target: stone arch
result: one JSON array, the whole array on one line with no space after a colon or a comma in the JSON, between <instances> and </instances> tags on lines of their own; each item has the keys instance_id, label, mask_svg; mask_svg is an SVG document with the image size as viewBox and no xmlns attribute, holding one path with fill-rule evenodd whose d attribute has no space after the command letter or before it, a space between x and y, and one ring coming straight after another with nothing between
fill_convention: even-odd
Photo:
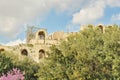
<instances>
[{"instance_id":1,"label":"stone arch","mask_svg":"<svg viewBox=\"0 0 120 80\"><path fill-rule=\"evenodd\" d=\"M6 50L4 48L0 48L0 52L2 52Z\"/></svg>"},{"instance_id":2,"label":"stone arch","mask_svg":"<svg viewBox=\"0 0 120 80\"><path fill-rule=\"evenodd\" d=\"M102 32L103 34L105 32L104 27L103 25L100 25L98 26Z\"/></svg>"},{"instance_id":3,"label":"stone arch","mask_svg":"<svg viewBox=\"0 0 120 80\"><path fill-rule=\"evenodd\" d=\"M21 51L21 55L28 56L28 52L27 49L22 49Z\"/></svg>"},{"instance_id":4,"label":"stone arch","mask_svg":"<svg viewBox=\"0 0 120 80\"><path fill-rule=\"evenodd\" d=\"M40 39L44 40L45 38L45 32L43 31L39 31L38 33L39 39Z\"/></svg>"},{"instance_id":5,"label":"stone arch","mask_svg":"<svg viewBox=\"0 0 120 80\"><path fill-rule=\"evenodd\" d=\"M45 50L41 49L39 51L39 59L43 58L44 56L45 58Z\"/></svg>"}]
</instances>

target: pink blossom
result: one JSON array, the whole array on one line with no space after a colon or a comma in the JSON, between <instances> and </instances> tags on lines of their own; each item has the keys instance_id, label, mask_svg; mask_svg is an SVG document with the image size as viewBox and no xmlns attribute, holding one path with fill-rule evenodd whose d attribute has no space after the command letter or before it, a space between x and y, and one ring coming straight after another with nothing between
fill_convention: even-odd
<instances>
[{"instance_id":1,"label":"pink blossom","mask_svg":"<svg viewBox=\"0 0 120 80\"><path fill-rule=\"evenodd\" d=\"M0 80L24 80L24 75L19 69L15 68L14 69L10 71L5 75L6 74L2 74L2 77L1 75Z\"/></svg>"}]
</instances>

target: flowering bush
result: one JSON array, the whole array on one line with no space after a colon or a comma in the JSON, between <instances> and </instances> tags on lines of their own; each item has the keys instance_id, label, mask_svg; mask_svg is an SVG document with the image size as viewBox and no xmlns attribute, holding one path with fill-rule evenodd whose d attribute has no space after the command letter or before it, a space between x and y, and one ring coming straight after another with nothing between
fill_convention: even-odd
<instances>
[{"instance_id":1,"label":"flowering bush","mask_svg":"<svg viewBox=\"0 0 120 80\"><path fill-rule=\"evenodd\" d=\"M1 75L0 80L24 80L24 75L19 69L15 68L14 69L10 71L6 74L2 74L2 77Z\"/></svg>"}]
</instances>

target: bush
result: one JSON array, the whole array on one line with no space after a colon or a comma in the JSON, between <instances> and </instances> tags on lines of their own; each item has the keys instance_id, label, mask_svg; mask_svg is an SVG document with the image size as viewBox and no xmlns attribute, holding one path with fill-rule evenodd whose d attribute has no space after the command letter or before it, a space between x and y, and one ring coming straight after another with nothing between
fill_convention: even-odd
<instances>
[{"instance_id":1,"label":"bush","mask_svg":"<svg viewBox=\"0 0 120 80\"><path fill-rule=\"evenodd\" d=\"M6 73L14 68L18 68L19 69L25 73L24 75L24 79L27 80L37 80L38 77L35 75L38 71L39 67L39 64L28 58L27 57L22 60L19 60L17 54L10 52L5 51L1 53L0 54L0 75L1 77L2 73L6 74Z\"/></svg>"},{"instance_id":2,"label":"bush","mask_svg":"<svg viewBox=\"0 0 120 80\"><path fill-rule=\"evenodd\" d=\"M6 75L7 71L11 71L9 70L13 69L14 66L11 59L10 58L5 56L4 54L0 53L0 75L1 77L2 73L5 73Z\"/></svg>"},{"instance_id":3,"label":"bush","mask_svg":"<svg viewBox=\"0 0 120 80\"><path fill-rule=\"evenodd\" d=\"M8 74L2 74L2 77L1 75L0 80L24 80L24 78L23 73L18 69L16 68L8 72L6 73Z\"/></svg>"},{"instance_id":4,"label":"bush","mask_svg":"<svg viewBox=\"0 0 120 80\"><path fill-rule=\"evenodd\" d=\"M41 68L37 74L38 78L44 80L50 79L55 80L77 80L119 80L120 78L120 28L116 25L115 25L111 27L106 27L105 32L104 34L98 27L97 27L92 28L88 26L86 29L75 35L68 37L68 40L63 42L60 46L52 46L50 55L48 59L47 61L46 59L46 64L41 66Z\"/></svg>"},{"instance_id":5,"label":"bush","mask_svg":"<svg viewBox=\"0 0 120 80\"><path fill-rule=\"evenodd\" d=\"M25 78L25 80L37 80L38 77L34 74L38 73L38 69L40 68L38 63L37 63L33 61L28 58L26 58L22 61L18 61L20 62L16 63L16 66L20 69L25 72L25 76L24 74Z\"/></svg>"}]
</instances>

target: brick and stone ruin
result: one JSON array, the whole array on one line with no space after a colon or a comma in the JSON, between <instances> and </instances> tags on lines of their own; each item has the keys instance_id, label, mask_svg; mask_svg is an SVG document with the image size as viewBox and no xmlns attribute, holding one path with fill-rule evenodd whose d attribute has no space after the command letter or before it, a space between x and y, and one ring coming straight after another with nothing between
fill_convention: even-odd
<instances>
[{"instance_id":1,"label":"brick and stone ruin","mask_svg":"<svg viewBox=\"0 0 120 80\"><path fill-rule=\"evenodd\" d=\"M66 39L66 38L70 33L65 32L61 31L58 31L51 34L48 34L47 29L35 27L33 26L31 26L27 28L26 35L26 42L25 44L21 44L14 46L9 47L11 46L2 46L1 44L0 49L0 51L4 51L4 49L8 51L10 51L14 53L18 53L19 54L19 58L22 59L25 57L28 57L32 59L37 62L41 62L39 61L45 58L43 57L47 57L49 56L45 53L51 51L49 50L50 46L55 45L59 45L61 41ZM72 32L71 34L73 34Z\"/></svg>"},{"instance_id":2,"label":"brick and stone ruin","mask_svg":"<svg viewBox=\"0 0 120 80\"><path fill-rule=\"evenodd\" d=\"M47 29L35 27L33 26L31 26L27 28L26 35L26 42L25 44L21 44L14 46L4 46L0 45L0 52L6 50L12 52L16 54L16 52L19 56L19 59L23 59L24 57L28 57L32 59L37 62L44 61L41 59L44 59L44 57L48 57L48 55L46 53L50 51L50 46L55 45L59 45L62 40L67 40L67 37L70 35L74 35L78 33L79 32L65 32L61 31L53 32L52 34L48 34ZM101 25L98 26L100 30L104 33L104 27ZM81 27L81 30L86 29L86 27Z\"/></svg>"}]
</instances>

